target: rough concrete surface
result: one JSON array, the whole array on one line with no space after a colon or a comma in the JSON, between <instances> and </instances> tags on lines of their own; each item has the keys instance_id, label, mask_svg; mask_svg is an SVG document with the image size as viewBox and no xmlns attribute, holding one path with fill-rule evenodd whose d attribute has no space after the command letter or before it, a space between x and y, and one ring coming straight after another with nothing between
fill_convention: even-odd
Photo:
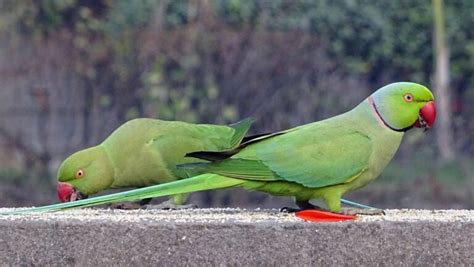
<instances>
[{"instance_id":1,"label":"rough concrete surface","mask_svg":"<svg viewBox=\"0 0 474 267\"><path fill-rule=\"evenodd\" d=\"M295 265L317 266L336 265L403 265L474 266L474 211L462 210L430 211L426 210L388 210L386 216L362 216L356 222L316 223L305 222L289 214L284 214L274 210L208 209L172 211L142 210L129 211L114 210L85 209L43 214L0 216L0 265L59 265L98 266L121 265L169 266L262 265L266 266Z\"/></svg>"}]
</instances>

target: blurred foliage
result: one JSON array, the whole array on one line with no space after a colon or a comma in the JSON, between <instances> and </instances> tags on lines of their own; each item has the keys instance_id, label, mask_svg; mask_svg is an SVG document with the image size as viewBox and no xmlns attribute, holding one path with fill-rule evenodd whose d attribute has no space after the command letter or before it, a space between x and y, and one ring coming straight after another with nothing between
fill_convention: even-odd
<instances>
[{"instance_id":1,"label":"blurred foliage","mask_svg":"<svg viewBox=\"0 0 474 267\"><path fill-rule=\"evenodd\" d=\"M329 0L200 0L134 0L6 0L0 2L0 30L4 41L13 45L27 41L40 48L47 41L60 43L71 51L72 71L84 81L84 113L87 127L97 129L107 119L112 127L98 130L98 136L85 131L83 143L74 149L96 143L109 134L112 129L127 119L144 116L199 122L229 123L250 115L261 119L254 132L274 131L334 115L355 105L372 90L392 81L408 80L430 85L433 70L432 27L431 0L374 1L364 0L333 1ZM474 131L474 106L469 103L474 97L474 79L471 74L474 70L474 2L470 0L446 1L447 30L451 56L452 86L456 145L463 155L471 155L474 151L472 136L464 133ZM434 138L416 132L407 136L396 164L412 166L413 160L419 157L436 162L436 150L428 144ZM466 163L456 166L429 167L421 161L422 169L411 168L392 176L388 169L385 180L398 180L411 176L422 177L427 173L435 173L434 177L466 177L473 180Z\"/></svg>"},{"instance_id":2,"label":"blurred foliage","mask_svg":"<svg viewBox=\"0 0 474 267\"><path fill-rule=\"evenodd\" d=\"M12 26L16 28L16 33L48 36L57 31L72 31L74 48L82 50L88 60L80 68L81 73L92 79L99 72L115 83L103 94L110 95L104 106L120 100L114 98L114 92L131 96L130 103L123 103L125 108L134 108L139 116L144 114L139 102L147 95L153 100L159 95L178 108L168 111L172 113L186 111L194 97L214 96L219 89L212 71L200 79L188 80L193 69L203 64L202 54L216 52L219 34L207 31L217 28L216 24L226 23L226 30L244 31L249 30L263 32L279 31L288 32L302 31L313 35L323 43L328 56L338 62L337 68L351 75L359 75L367 79L373 89L392 80L410 80L428 84L432 74L432 16L430 0L379 1L335 1L325 0L317 1L305 0L293 1L283 0L261 1L250 0L236 1L229 0L199 1L154 1L67 0L17 1L2 1L1 29L11 31ZM473 72L474 41L473 18L474 4L470 0L446 2L447 22L452 65L452 82L456 100L472 96L473 77L464 74ZM158 40L143 40L144 36L157 29L157 24L164 24L167 31L183 31L182 42L194 42L179 59L168 54L156 54L160 51L142 51L145 42L152 42ZM186 83L181 90L213 92L198 94L180 92L175 97L188 99L175 102L172 95L164 96L145 86L157 86L157 76L162 86L175 88L176 83ZM456 102L456 109L464 108L471 112L471 106ZM162 17L157 17L156 10L160 6L165 9ZM197 33L205 35L197 37L192 35ZM102 67L106 63L107 73ZM166 76L155 72L166 72ZM205 30L195 29L203 26ZM170 59L179 61L169 63ZM234 115L227 119L236 119ZM459 118L461 124L466 122Z\"/></svg>"}]
</instances>

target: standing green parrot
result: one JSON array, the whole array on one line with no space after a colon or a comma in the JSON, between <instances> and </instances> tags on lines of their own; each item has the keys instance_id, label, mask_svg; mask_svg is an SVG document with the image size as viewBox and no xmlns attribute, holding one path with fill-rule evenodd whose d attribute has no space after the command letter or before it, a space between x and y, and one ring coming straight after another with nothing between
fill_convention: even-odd
<instances>
[{"instance_id":1,"label":"standing green parrot","mask_svg":"<svg viewBox=\"0 0 474 267\"><path fill-rule=\"evenodd\" d=\"M177 169L175 165L193 162L202 161L184 156L189 152L204 150L211 150L216 151L236 148L241 142L254 120L249 118L235 124L227 126L196 124L148 119L134 119L124 124L115 131L99 145L76 152L63 161L58 171L58 182L57 191L60 201L64 202L78 200L107 189L130 187L143 187L173 181L187 177L190 173ZM180 205L186 200L186 195L180 194L174 196L174 205Z\"/></svg>"},{"instance_id":2,"label":"standing green parrot","mask_svg":"<svg viewBox=\"0 0 474 267\"><path fill-rule=\"evenodd\" d=\"M255 138L241 144L231 150L192 152L189 157L207 160L207 162L188 163L180 166L181 171L204 173L190 178L172 182L94 198L24 210L19 212L51 211L75 207L82 207L124 201L134 201L148 198L239 186L248 189L261 191L280 196L293 196L298 206L303 209L316 208L308 202L312 199L323 199L331 212L341 212L341 196L348 192L365 186L379 175L395 154L406 131L414 127L431 128L434 123L436 116L434 97L430 90L418 83L400 82L387 85L379 89L350 111L328 119L304 125L284 131Z\"/></svg>"}]
</instances>

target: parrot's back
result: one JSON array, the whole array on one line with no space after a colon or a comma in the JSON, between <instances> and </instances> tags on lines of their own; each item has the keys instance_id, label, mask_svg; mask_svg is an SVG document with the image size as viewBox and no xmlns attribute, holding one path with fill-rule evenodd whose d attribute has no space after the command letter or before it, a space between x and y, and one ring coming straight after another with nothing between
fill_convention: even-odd
<instances>
[{"instance_id":1,"label":"parrot's back","mask_svg":"<svg viewBox=\"0 0 474 267\"><path fill-rule=\"evenodd\" d=\"M113 163L115 170L115 177L111 188L134 187L139 187L172 181L188 177L185 171L176 169L176 165L181 164L201 161L202 160L184 157L187 153L204 150L209 151L217 151L229 149L239 143L235 136L236 132L235 127L228 126L201 124L194 124L176 121L168 121L142 118L132 120L126 123L113 132L102 144L108 153ZM244 135L249 127L244 127L239 135ZM248 120L248 126L253 122Z\"/></svg>"}]
</instances>

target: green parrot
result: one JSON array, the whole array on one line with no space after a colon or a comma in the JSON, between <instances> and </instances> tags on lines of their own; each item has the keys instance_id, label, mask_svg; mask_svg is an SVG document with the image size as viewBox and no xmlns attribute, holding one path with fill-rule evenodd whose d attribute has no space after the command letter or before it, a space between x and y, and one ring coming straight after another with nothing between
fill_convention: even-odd
<instances>
[{"instance_id":1,"label":"green parrot","mask_svg":"<svg viewBox=\"0 0 474 267\"><path fill-rule=\"evenodd\" d=\"M141 118L128 121L117 129L99 145L82 150L73 154L63 161L58 171L58 181L57 190L58 198L63 202L78 200L107 189L131 187L143 187L187 178L190 173L176 168L176 165L193 162L202 161L198 159L185 157L186 153L202 150L224 150L236 148L241 142L254 120L250 118L229 126L197 124ZM187 195L180 194L174 196L174 205L182 205Z\"/></svg>"},{"instance_id":2,"label":"green parrot","mask_svg":"<svg viewBox=\"0 0 474 267\"><path fill-rule=\"evenodd\" d=\"M304 125L280 132L250 139L231 149L188 153L189 157L206 161L186 163L177 167L188 174L203 173L190 178L109 195L24 210L17 213L50 211L76 207L83 207L125 201L129 201L215 189L238 187L265 192L275 195L294 197L298 206L303 209L317 208L310 203L310 199L322 199L331 212L341 212L341 196L348 192L365 186L379 175L395 154L406 131L414 127L429 129L433 126L436 116L434 97L430 90L419 84L407 82L391 83L379 89L350 111L334 117Z\"/></svg>"}]
</instances>

